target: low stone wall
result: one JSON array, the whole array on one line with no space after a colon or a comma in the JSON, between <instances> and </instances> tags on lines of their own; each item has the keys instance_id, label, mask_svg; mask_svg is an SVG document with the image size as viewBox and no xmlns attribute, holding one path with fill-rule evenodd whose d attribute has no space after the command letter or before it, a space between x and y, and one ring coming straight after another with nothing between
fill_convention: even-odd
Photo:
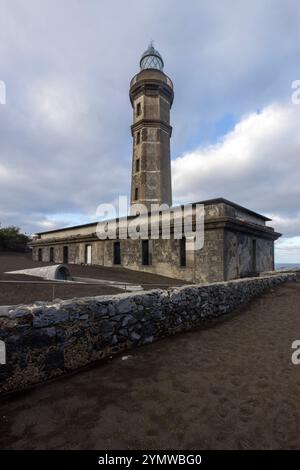
<instances>
[{"instance_id":1,"label":"low stone wall","mask_svg":"<svg viewBox=\"0 0 300 470\"><path fill-rule=\"evenodd\" d=\"M94 297L49 303L40 302L30 306L18 306L0 318L0 339L5 343L6 353L6 364L0 366L0 393L24 388L74 370L105 357L130 348L152 342L157 339L196 327L211 319L215 319L228 313L266 289L281 283L296 280L295 274L290 273L256 278L251 278L214 284L185 286L166 290L155 290L142 293Z\"/></svg>"}]
</instances>

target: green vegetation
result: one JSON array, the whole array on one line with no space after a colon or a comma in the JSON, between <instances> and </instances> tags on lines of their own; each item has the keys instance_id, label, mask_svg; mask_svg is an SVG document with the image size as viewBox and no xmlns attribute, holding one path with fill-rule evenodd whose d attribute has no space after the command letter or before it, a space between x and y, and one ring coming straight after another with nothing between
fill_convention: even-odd
<instances>
[{"instance_id":1,"label":"green vegetation","mask_svg":"<svg viewBox=\"0 0 300 470\"><path fill-rule=\"evenodd\" d=\"M15 251L22 252L27 251L28 247L28 243L30 242L30 237L20 232L20 228L12 226L0 228L0 251Z\"/></svg>"}]
</instances>

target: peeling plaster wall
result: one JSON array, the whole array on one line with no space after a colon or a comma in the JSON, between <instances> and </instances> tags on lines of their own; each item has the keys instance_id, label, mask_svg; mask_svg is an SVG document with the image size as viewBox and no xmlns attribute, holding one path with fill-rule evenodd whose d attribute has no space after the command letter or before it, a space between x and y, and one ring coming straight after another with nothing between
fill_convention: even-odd
<instances>
[{"instance_id":1,"label":"peeling plaster wall","mask_svg":"<svg viewBox=\"0 0 300 470\"><path fill-rule=\"evenodd\" d=\"M273 248L274 244L273 240L264 239L241 232L234 232L227 230L225 232L225 241L224 245L225 249L225 279L228 280L249 275L250 273L257 272L270 271L274 269L274 252ZM256 241L256 256L253 249L253 242Z\"/></svg>"}]
</instances>

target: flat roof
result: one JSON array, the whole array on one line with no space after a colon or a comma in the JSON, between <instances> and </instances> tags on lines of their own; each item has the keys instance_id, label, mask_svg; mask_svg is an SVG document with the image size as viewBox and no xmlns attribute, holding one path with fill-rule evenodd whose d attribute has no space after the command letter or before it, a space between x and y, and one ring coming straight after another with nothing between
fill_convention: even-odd
<instances>
[{"instance_id":1,"label":"flat roof","mask_svg":"<svg viewBox=\"0 0 300 470\"><path fill-rule=\"evenodd\" d=\"M217 198L189 203L183 204L176 206L172 206L172 208L183 207L189 204L195 205L198 204L202 204L207 205L224 203L249 214L250 215L260 218L266 221L270 221L273 220L249 209L245 208L245 207L221 197ZM60 232L70 230L83 228L87 227L91 227L98 224L99 221L90 223L84 224L61 228L48 231L41 232L37 232L36 235L41 235ZM117 220L121 220L126 218L125 216L117 218ZM133 218L136 216L127 216L127 219Z\"/></svg>"},{"instance_id":2,"label":"flat roof","mask_svg":"<svg viewBox=\"0 0 300 470\"><path fill-rule=\"evenodd\" d=\"M220 198L209 199L211 200L199 201L192 204L203 204L205 205L217 203L225 203L237 209L243 210L245 212L249 214L262 219L263 220L267 221L271 221L272 219L258 213L238 204L231 201L225 198L219 197Z\"/></svg>"}]
</instances>

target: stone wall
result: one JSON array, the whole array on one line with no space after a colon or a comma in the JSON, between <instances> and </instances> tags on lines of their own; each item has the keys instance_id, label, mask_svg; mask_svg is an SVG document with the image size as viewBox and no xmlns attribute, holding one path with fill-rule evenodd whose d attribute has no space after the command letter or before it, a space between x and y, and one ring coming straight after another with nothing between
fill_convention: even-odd
<instances>
[{"instance_id":1,"label":"stone wall","mask_svg":"<svg viewBox=\"0 0 300 470\"><path fill-rule=\"evenodd\" d=\"M58 303L46 303L40 302L30 306L19 306L0 316L0 340L4 341L6 349L6 365L0 365L0 393L24 388L74 370L105 357L133 347L150 343L157 339L196 327L226 314L268 288L284 282L296 280L296 274L290 273L256 278L251 278L214 284L185 286L178 288L172 288L167 291L155 290L142 293L95 297L62 301Z\"/></svg>"}]
</instances>

